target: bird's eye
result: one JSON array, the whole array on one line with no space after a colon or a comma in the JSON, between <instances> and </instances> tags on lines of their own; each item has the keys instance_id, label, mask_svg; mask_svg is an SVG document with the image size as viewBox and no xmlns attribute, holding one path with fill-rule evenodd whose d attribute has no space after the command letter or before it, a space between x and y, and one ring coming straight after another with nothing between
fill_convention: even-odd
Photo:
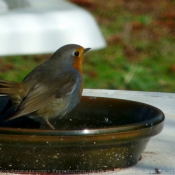
<instances>
[{"instance_id":1,"label":"bird's eye","mask_svg":"<svg viewBox=\"0 0 175 175\"><path fill-rule=\"evenodd\" d=\"M74 51L74 56L78 56L77 57L79 56L79 52L77 50L75 53Z\"/></svg>"}]
</instances>

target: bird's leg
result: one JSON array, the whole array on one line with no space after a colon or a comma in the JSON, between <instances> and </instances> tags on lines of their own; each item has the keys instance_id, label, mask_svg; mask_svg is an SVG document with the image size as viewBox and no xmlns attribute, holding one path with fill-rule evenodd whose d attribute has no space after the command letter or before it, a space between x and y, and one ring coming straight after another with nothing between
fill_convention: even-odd
<instances>
[{"instance_id":1,"label":"bird's leg","mask_svg":"<svg viewBox=\"0 0 175 175\"><path fill-rule=\"evenodd\" d=\"M50 129L55 129L53 125L49 122L48 118L46 118L48 117L44 118L45 122L52 128Z\"/></svg>"}]
</instances>

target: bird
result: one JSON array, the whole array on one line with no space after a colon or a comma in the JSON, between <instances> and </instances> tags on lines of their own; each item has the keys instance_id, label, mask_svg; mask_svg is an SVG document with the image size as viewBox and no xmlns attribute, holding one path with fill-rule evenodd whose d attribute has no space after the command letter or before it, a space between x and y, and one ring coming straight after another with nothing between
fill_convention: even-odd
<instances>
[{"instance_id":1,"label":"bird","mask_svg":"<svg viewBox=\"0 0 175 175\"><path fill-rule=\"evenodd\" d=\"M9 117L6 121L12 120L22 116L27 115L32 118L38 120L43 120L49 125L52 130L56 128L51 124L49 120L53 118L60 117L60 118L64 116L68 113L77 105L80 100L84 86L84 82L83 75L82 66L84 54L92 48L85 48L77 44L68 44L61 47L47 60L35 68L20 82L16 82L0 79L0 94L9 96L15 109L15 111L13 115Z\"/></svg>"}]
</instances>

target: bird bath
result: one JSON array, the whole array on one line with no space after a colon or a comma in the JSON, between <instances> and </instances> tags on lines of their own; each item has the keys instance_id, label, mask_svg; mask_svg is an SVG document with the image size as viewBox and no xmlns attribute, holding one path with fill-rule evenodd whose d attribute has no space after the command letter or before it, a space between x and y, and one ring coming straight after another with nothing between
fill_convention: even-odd
<instances>
[{"instance_id":1,"label":"bird bath","mask_svg":"<svg viewBox=\"0 0 175 175\"><path fill-rule=\"evenodd\" d=\"M65 172L69 173L86 171L84 172L91 172L94 170L112 170L116 168L128 167L137 163L140 157L151 137L162 131L164 120L164 114L158 109L152 106L143 103L126 100L106 98L83 96L78 106L64 118L51 121L58 130L48 130L45 125L41 125L42 129L36 129L39 127L38 123L33 122L34 129L30 129L27 127L31 127L32 119L30 122L24 117L19 118L17 123L13 121L9 124L6 123L6 126L1 123L0 132L0 164L1 170L24 170L24 172L30 170L36 171L41 169L47 172L58 173ZM1 104L1 114L5 106L4 97ZM19 129L19 123L23 128Z\"/></svg>"}]
</instances>

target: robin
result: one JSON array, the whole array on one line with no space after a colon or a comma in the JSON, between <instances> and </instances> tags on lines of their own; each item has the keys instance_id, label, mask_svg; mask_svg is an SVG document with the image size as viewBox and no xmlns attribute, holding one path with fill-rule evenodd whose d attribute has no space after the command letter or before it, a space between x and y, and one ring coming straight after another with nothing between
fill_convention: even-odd
<instances>
[{"instance_id":1,"label":"robin","mask_svg":"<svg viewBox=\"0 0 175 175\"><path fill-rule=\"evenodd\" d=\"M16 109L14 115L10 117L7 121L29 114L32 118L37 119L44 119L49 126L53 129L55 129L49 120L56 117L62 117L72 110L76 106L79 101L82 94L83 88L83 77L82 66L83 56L90 48L84 49L82 46L74 44L69 44L63 46L56 51L51 58L46 61L37 67L33 70L26 76L22 82L13 82L4 80L0 80L0 94L4 94L9 96L13 103Z\"/></svg>"}]
</instances>

